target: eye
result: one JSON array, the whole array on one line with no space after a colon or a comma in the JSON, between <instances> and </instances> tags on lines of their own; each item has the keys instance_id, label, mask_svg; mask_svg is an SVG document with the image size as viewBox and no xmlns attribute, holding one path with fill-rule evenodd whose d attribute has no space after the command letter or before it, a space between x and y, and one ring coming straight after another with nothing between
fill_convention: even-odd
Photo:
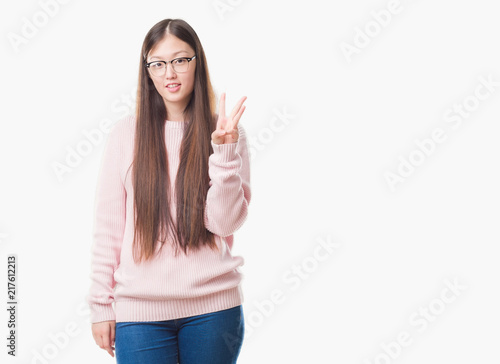
<instances>
[{"instance_id":1,"label":"eye","mask_svg":"<svg viewBox=\"0 0 500 364\"><path fill-rule=\"evenodd\" d=\"M181 65L187 62L188 61L184 58L177 58L179 59L175 59L174 62L177 65Z\"/></svg>"},{"instance_id":2,"label":"eye","mask_svg":"<svg viewBox=\"0 0 500 364\"><path fill-rule=\"evenodd\" d=\"M159 68L163 67L163 63L161 62L155 62L150 64L150 68Z\"/></svg>"}]
</instances>

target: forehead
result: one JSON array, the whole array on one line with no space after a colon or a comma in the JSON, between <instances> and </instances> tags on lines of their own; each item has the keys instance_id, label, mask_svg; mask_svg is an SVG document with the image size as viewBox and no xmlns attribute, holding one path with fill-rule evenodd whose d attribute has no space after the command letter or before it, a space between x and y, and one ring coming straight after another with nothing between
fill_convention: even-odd
<instances>
[{"instance_id":1,"label":"forehead","mask_svg":"<svg viewBox=\"0 0 500 364\"><path fill-rule=\"evenodd\" d=\"M150 51L148 55L148 59L171 59L180 56L192 56L194 52L192 48L187 43L172 35L168 33L168 35L158 42Z\"/></svg>"}]
</instances>

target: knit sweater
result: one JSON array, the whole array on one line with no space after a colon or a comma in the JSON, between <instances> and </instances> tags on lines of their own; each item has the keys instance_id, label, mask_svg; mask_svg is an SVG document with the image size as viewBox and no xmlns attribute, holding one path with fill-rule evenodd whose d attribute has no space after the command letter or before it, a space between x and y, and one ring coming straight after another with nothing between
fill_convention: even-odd
<instances>
[{"instance_id":1,"label":"knit sweater","mask_svg":"<svg viewBox=\"0 0 500 364\"><path fill-rule=\"evenodd\" d=\"M132 166L136 116L127 116L118 121L108 134L101 163L95 195L95 212L91 258L91 284L86 300L89 306L91 323L113 320L117 322L134 321L156 321L180 318L218 311L234 307L243 303L241 284L243 276L238 268L245 263L242 256L232 256L233 235L246 220L251 196L250 181L250 165L246 133L243 127L238 123L239 138L237 142L217 145L212 142L213 151L208 160L210 181L204 213L205 228L213 233L220 253L205 245L199 250L188 250L188 256L181 251L174 257L175 249L168 239L153 260L135 264L132 255L132 247L134 232L134 193L132 183ZM175 178L179 163L179 155L183 132L183 122L165 120L165 139L171 188L175 192ZM170 207L175 222L176 205Z\"/></svg>"}]
</instances>

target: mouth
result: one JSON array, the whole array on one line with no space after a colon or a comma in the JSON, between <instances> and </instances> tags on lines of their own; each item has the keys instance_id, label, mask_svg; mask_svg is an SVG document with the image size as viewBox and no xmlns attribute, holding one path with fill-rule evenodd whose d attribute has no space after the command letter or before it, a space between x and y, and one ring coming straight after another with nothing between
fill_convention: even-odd
<instances>
[{"instance_id":1,"label":"mouth","mask_svg":"<svg viewBox=\"0 0 500 364\"><path fill-rule=\"evenodd\" d=\"M181 85L182 84L176 83L171 83L166 86L166 88L167 90L172 93L176 92L180 89Z\"/></svg>"}]
</instances>

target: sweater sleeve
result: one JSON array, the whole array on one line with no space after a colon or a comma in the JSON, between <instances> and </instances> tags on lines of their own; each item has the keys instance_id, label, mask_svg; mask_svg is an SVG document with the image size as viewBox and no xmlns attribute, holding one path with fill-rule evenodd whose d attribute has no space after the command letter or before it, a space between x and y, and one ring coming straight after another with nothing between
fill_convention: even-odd
<instances>
[{"instance_id":1,"label":"sweater sleeve","mask_svg":"<svg viewBox=\"0 0 500 364\"><path fill-rule=\"evenodd\" d=\"M209 158L209 173L210 181L207 196L204 217L206 228L213 233L222 237L230 236L241 227L247 217L249 204L251 199L250 176L250 163L246 132L242 126L238 124L238 129L239 137L237 142L225 144L216 144L211 141L214 152Z\"/></svg>"},{"instance_id":2,"label":"sweater sleeve","mask_svg":"<svg viewBox=\"0 0 500 364\"><path fill-rule=\"evenodd\" d=\"M114 299L114 288L115 284L114 273L119 263L122 239L124 235L125 219L126 191L120 175L120 157L123 153L121 145L123 140L116 125L108 135L101 163L97 184L95 199L93 242L91 253L91 284L87 299L90 310L90 323L115 320L115 313L112 306Z\"/></svg>"}]
</instances>

